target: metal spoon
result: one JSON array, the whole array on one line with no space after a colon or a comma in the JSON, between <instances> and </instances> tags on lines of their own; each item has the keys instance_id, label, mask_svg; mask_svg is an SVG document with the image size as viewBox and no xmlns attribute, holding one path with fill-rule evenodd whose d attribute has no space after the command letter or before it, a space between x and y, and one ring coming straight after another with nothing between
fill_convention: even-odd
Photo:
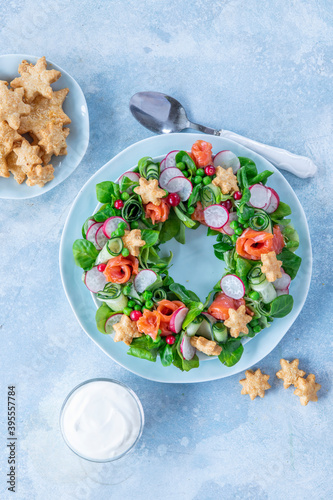
<instances>
[{"instance_id":1,"label":"metal spoon","mask_svg":"<svg viewBox=\"0 0 333 500\"><path fill-rule=\"evenodd\" d=\"M224 137L232 140L249 148L258 153L273 163L279 168L290 172L299 177L304 178L314 176L317 170L316 166L310 158L299 156L282 149L266 145L244 137L238 134L224 130L217 130L194 123L189 120L186 114L184 107L175 99L162 93L156 92L139 92L132 96L130 103L130 110L139 123L153 132L158 133L170 133L179 132L191 128L207 134Z\"/></svg>"}]
</instances>

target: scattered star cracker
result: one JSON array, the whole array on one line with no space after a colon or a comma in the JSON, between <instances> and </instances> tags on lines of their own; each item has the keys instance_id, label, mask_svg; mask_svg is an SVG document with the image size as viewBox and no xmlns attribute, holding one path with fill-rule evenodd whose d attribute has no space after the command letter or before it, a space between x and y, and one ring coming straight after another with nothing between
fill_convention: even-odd
<instances>
[{"instance_id":1,"label":"scattered star cracker","mask_svg":"<svg viewBox=\"0 0 333 500\"><path fill-rule=\"evenodd\" d=\"M114 324L113 327L116 332L114 339L115 342L123 341L126 345L130 345L133 339L133 338L137 338L143 335L138 331L137 327L136 322L130 320L130 319L127 315L123 314L121 319L119 323Z\"/></svg>"},{"instance_id":2,"label":"scattered star cracker","mask_svg":"<svg viewBox=\"0 0 333 500\"><path fill-rule=\"evenodd\" d=\"M55 82L60 78L61 74L59 71L53 69L51 70L46 70L47 66L46 57L41 57L34 65L24 60L19 66L18 71L21 76L16 78L11 83L12 88L23 88L25 98L30 104L39 94L49 99L53 96L53 91L50 84Z\"/></svg>"},{"instance_id":3,"label":"scattered star cracker","mask_svg":"<svg viewBox=\"0 0 333 500\"><path fill-rule=\"evenodd\" d=\"M220 188L223 194L227 194L237 190L238 192L239 188L237 182L237 177L233 173L233 171L231 167L227 169L222 168L221 166L217 166L216 171L216 176L211 183Z\"/></svg>"},{"instance_id":4,"label":"scattered star cracker","mask_svg":"<svg viewBox=\"0 0 333 500\"><path fill-rule=\"evenodd\" d=\"M266 278L268 282L274 282L277 278L281 278L282 274L280 269L282 264L282 261L277 260L275 250L266 254L262 254L261 257L262 264L261 269L264 274L266 274Z\"/></svg>"},{"instance_id":5,"label":"scattered star cracker","mask_svg":"<svg viewBox=\"0 0 333 500\"><path fill-rule=\"evenodd\" d=\"M49 182L54 179L54 170L53 166L49 164L50 165L43 166L39 165L30 167L24 170L28 178L26 182L27 186L33 186L37 185L42 188L45 184L45 183Z\"/></svg>"},{"instance_id":6,"label":"scattered star cracker","mask_svg":"<svg viewBox=\"0 0 333 500\"><path fill-rule=\"evenodd\" d=\"M23 99L24 89L17 89L13 90L8 88L8 82L0 80L0 121L6 120L10 127L16 130L20 127L20 120L22 115L28 115L31 110L31 106L23 102L22 97Z\"/></svg>"},{"instance_id":7,"label":"scattered star cracker","mask_svg":"<svg viewBox=\"0 0 333 500\"><path fill-rule=\"evenodd\" d=\"M24 138L20 146L21 147L15 147L13 150L17 156L16 163L17 165L23 167L23 169L31 167L42 163L42 159L39 155L40 148L37 146L33 146L26 140Z\"/></svg>"},{"instance_id":8,"label":"scattered star cracker","mask_svg":"<svg viewBox=\"0 0 333 500\"><path fill-rule=\"evenodd\" d=\"M298 369L299 359L295 359L291 363L284 359L281 359L280 362L282 369L276 373L277 378L284 380L284 388L287 389L291 385L295 385L297 379L305 376L306 372Z\"/></svg>"},{"instance_id":9,"label":"scattered star cracker","mask_svg":"<svg viewBox=\"0 0 333 500\"><path fill-rule=\"evenodd\" d=\"M20 126L19 133L23 134L28 132L33 134L38 140L42 140L40 133L48 124L50 121L56 124L61 124L63 125L71 123L70 118L63 112L62 105L69 91L70 90L66 88L58 91L55 91L50 99L45 98L42 96L38 96L31 105L32 110L28 116L22 117Z\"/></svg>"},{"instance_id":10,"label":"scattered star cracker","mask_svg":"<svg viewBox=\"0 0 333 500\"><path fill-rule=\"evenodd\" d=\"M251 400L253 400L258 396L262 398L265 396L265 391L271 388L270 384L267 382L270 377L271 376L262 374L260 369L258 369L254 372L251 370L246 370L245 375L245 379L240 380L240 383L243 387L241 391L241 395L250 395Z\"/></svg>"},{"instance_id":11,"label":"scattered star cracker","mask_svg":"<svg viewBox=\"0 0 333 500\"><path fill-rule=\"evenodd\" d=\"M1 121L0 124L0 177L10 177L8 166L7 161L8 163L8 157L12 150L15 143L22 141L22 137L18 134L16 130L12 129L5 121Z\"/></svg>"},{"instance_id":12,"label":"scattered star cracker","mask_svg":"<svg viewBox=\"0 0 333 500\"><path fill-rule=\"evenodd\" d=\"M229 318L223 322L230 330L230 335L236 339L240 333L248 334L248 327L246 326L252 319L251 315L246 314L246 309L245 305L241 305L237 310L231 309L228 310L229 314Z\"/></svg>"},{"instance_id":13,"label":"scattered star cracker","mask_svg":"<svg viewBox=\"0 0 333 500\"><path fill-rule=\"evenodd\" d=\"M318 397L316 393L321 389L321 385L315 382L315 374L309 374L307 378L298 378L295 384L296 389L294 392L294 394L300 397L300 401L303 406L307 405L310 400L314 402L318 401Z\"/></svg>"},{"instance_id":14,"label":"scattered star cracker","mask_svg":"<svg viewBox=\"0 0 333 500\"><path fill-rule=\"evenodd\" d=\"M217 356L221 353L222 349L215 341L211 341L201 336L200 337L194 336L190 338L190 342L193 347L207 355L212 356L216 355Z\"/></svg>"},{"instance_id":15,"label":"scattered star cracker","mask_svg":"<svg viewBox=\"0 0 333 500\"><path fill-rule=\"evenodd\" d=\"M140 177L139 182L140 185L134 188L135 193L141 196L144 206L150 202L158 206L161 204L161 199L167 194L164 190L158 187L158 179L149 180L149 181L142 177Z\"/></svg>"},{"instance_id":16,"label":"scattered star cracker","mask_svg":"<svg viewBox=\"0 0 333 500\"><path fill-rule=\"evenodd\" d=\"M56 156L63 155L67 154L67 148L66 139L70 132L69 128L63 128L63 125L61 123L57 123L49 122L39 133L41 139L38 143L43 149L47 155L55 154Z\"/></svg>"},{"instance_id":17,"label":"scattered star cracker","mask_svg":"<svg viewBox=\"0 0 333 500\"><path fill-rule=\"evenodd\" d=\"M125 247L129 250L130 254L136 257L139 255L140 251L140 247L144 246L146 243L145 241L141 239L141 230L139 229L135 229L130 231L125 231L125 235L122 238L123 243Z\"/></svg>"},{"instance_id":18,"label":"scattered star cracker","mask_svg":"<svg viewBox=\"0 0 333 500\"><path fill-rule=\"evenodd\" d=\"M13 151L8 155L7 160L8 169L13 175L15 180L18 184L22 184L26 178L26 175L21 166L16 163L17 159L17 155Z\"/></svg>"}]
</instances>

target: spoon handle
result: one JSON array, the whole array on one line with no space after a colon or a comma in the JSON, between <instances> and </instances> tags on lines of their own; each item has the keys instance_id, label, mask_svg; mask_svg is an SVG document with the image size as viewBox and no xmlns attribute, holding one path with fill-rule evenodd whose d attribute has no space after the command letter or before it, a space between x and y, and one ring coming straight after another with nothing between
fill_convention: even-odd
<instances>
[{"instance_id":1,"label":"spoon handle","mask_svg":"<svg viewBox=\"0 0 333 500\"><path fill-rule=\"evenodd\" d=\"M227 130L221 130L217 133L209 132L232 140L249 148L258 153L273 163L279 168L290 172L299 177L304 178L311 177L315 175L317 171L317 167L311 159L303 156L296 155L283 149L263 144Z\"/></svg>"}]
</instances>

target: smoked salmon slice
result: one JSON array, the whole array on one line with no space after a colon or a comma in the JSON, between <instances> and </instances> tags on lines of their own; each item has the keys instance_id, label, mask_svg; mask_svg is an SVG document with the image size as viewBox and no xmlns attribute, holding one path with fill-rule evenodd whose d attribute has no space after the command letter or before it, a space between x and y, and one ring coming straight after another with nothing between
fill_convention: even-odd
<instances>
[{"instance_id":1,"label":"smoked salmon slice","mask_svg":"<svg viewBox=\"0 0 333 500\"><path fill-rule=\"evenodd\" d=\"M184 307L184 304L180 301L171 301L164 299L158 303L157 311L160 315L161 319L160 326L161 332L161 336L165 336L169 335L173 333L170 329L169 325L171 317L174 312L181 307Z\"/></svg>"},{"instance_id":2,"label":"smoked salmon slice","mask_svg":"<svg viewBox=\"0 0 333 500\"><path fill-rule=\"evenodd\" d=\"M194 160L197 166L200 167L204 167L210 164L212 164L212 144L206 141L201 140L197 140L193 145L191 149L191 156Z\"/></svg>"},{"instance_id":3,"label":"smoked salmon slice","mask_svg":"<svg viewBox=\"0 0 333 500\"><path fill-rule=\"evenodd\" d=\"M160 205L158 206L150 202L145 207L145 217L151 219L153 224L157 222L165 222L168 218L170 210L170 208L166 201L163 198Z\"/></svg>"},{"instance_id":4,"label":"smoked salmon slice","mask_svg":"<svg viewBox=\"0 0 333 500\"><path fill-rule=\"evenodd\" d=\"M241 305L245 305L245 299L240 299L236 300L229 297L222 292L220 292L212 303L208 309L208 312L215 318L219 320L227 320L229 317L229 309L237 310Z\"/></svg>"},{"instance_id":5,"label":"smoked salmon slice","mask_svg":"<svg viewBox=\"0 0 333 500\"><path fill-rule=\"evenodd\" d=\"M251 260L260 260L260 256L274 250L276 254L280 253L284 245L283 237L279 226L274 226L273 230L274 234L263 231L256 231L248 227L237 240L236 245L236 250L237 254L244 258Z\"/></svg>"},{"instance_id":6,"label":"smoked salmon slice","mask_svg":"<svg viewBox=\"0 0 333 500\"><path fill-rule=\"evenodd\" d=\"M158 334L158 331L160 328L161 317L158 311L151 311L145 308L143 314L137 322L137 327L140 332L146 334L144 335L149 335L155 340Z\"/></svg>"},{"instance_id":7,"label":"smoked salmon slice","mask_svg":"<svg viewBox=\"0 0 333 500\"><path fill-rule=\"evenodd\" d=\"M116 283L121 284L128 282L132 275L138 273L138 260L135 256L130 255L126 258L120 255L109 260L103 273L105 276L108 282Z\"/></svg>"}]
</instances>

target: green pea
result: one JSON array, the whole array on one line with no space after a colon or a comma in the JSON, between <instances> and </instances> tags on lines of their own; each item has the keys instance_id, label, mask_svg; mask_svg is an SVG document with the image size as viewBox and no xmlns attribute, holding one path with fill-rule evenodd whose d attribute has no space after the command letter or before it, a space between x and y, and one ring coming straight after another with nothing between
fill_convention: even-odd
<instances>
[{"instance_id":1,"label":"green pea","mask_svg":"<svg viewBox=\"0 0 333 500\"><path fill-rule=\"evenodd\" d=\"M207 185L211 183L211 177L207 176L206 175L203 179L203 184L206 185Z\"/></svg>"},{"instance_id":2,"label":"green pea","mask_svg":"<svg viewBox=\"0 0 333 500\"><path fill-rule=\"evenodd\" d=\"M164 198L168 196L169 194L164 188L165 193Z\"/></svg>"},{"instance_id":3,"label":"green pea","mask_svg":"<svg viewBox=\"0 0 333 500\"><path fill-rule=\"evenodd\" d=\"M259 300L260 296L260 294L256 291L252 291L251 293L250 291L249 297L253 300Z\"/></svg>"},{"instance_id":4,"label":"green pea","mask_svg":"<svg viewBox=\"0 0 333 500\"><path fill-rule=\"evenodd\" d=\"M137 305L134 306L134 310L139 311L141 310L141 306L137 304Z\"/></svg>"},{"instance_id":5,"label":"green pea","mask_svg":"<svg viewBox=\"0 0 333 500\"><path fill-rule=\"evenodd\" d=\"M151 291L147 290L143 293L143 297L145 301L147 301L151 299L153 295L153 293Z\"/></svg>"},{"instance_id":6,"label":"green pea","mask_svg":"<svg viewBox=\"0 0 333 500\"><path fill-rule=\"evenodd\" d=\"M248 223L244 223L243 226L245 229L249 227L249 224Z\"/></svg>"},{"instance_id":7,"label":"green pea","mask_svg":"<svg viewBox=\"0 0 333 500\"><path fill-rule=\"evenodd\" d=\"M120 222L118 225L118 229L127 229L127 227L128 227L126 222L122 221L124 222Z\"/></svg>"},{"instance_id":8,"label":"green pea","mask_svg":"<svg viewBox=\"0 0 333 500\"><path fill-rule=\"evenodd\" d=\"M202 181L202 177L196 175L194 178L193 182L195 183L193 184L200 184Z\"/></svg>"},{"instance_id":9,"label":"green pea","mask_svg":"<svg viewBox=\"0 0 333 500\"><path fill-rule=\"evenodd\" d=\"M129 255L129 250L126 248L124 248L121 253L123 257L128 257Z\"/></svg>"},{"instance_id":10,"label":"green pea","mask_svg":"<svg viewBox=\"0 0 333 500\"><path fill-rule=\"evenodd\" d=\"M203 177L205 174L205 173L204 169L201 168L197 169L196 174L198 176L199 176Z\"/></svg>"},{"instance_id":11,"label":"green pea","mask_svg":"<svg viewBox=\"0 0 333 500\"><path fill-rule=\"evenodd\" d=\"M130 294L131 290L131 285L126 285L123 289L123 293L126 297L127 296Z\"/></svg>"},{"instance_id":12,"label":"green pea","mask_svg":"<svg viewBox=\"0 0 333 500\"><path fill-rule=\"evenodd\" d=\"M125 233L124 229L118 228L117 231L116 231L119 237L123 237Z\"/></svg>"},{"instance_id":13,"label":"green pea","mask_svg":"<svg viewBox=\"0 0 333 500\"><path fill-rule=\"evenodd\" d=\"M233 243L236 243L238 238L239 237L235 234L231 236L230 237Z\"/></svg>"},{"instance_id":14,"label":"green pea","mask_svg":"<svg viewBox=\"0 0 333 500\"><path fill-rule=\"evenodd\" d=\"M237 229L239 227L239 223L238 222L234 220L235 221L231 221L230 224L230 228L235 229Z\"/></svg>"},{"instance_id":15,"label":"green pea","mask_svg":"<svg viewBox=\"0 0 333 500\"><path fill-rule=\"evenodd\" d=\"M190 215L194 213L195 209L194 207L189 207L187 211Z\"/></svg>"},{"instance_id":16,"label":"green pea","mask_svg":"<svg viewBox=\"0 0 333 500\"><path fill-rule=\"evenodd\" d=\"M239 224L243 224L242 225L246 222L245 221L242 217L238 217L238 220Z\"/></svg>"},{"instance_id":17,"label":"green pea","mask_svg":"<svg viewBox=\"0 0 333 500\"><path fill-rule=\"evenodd\" d=\"M132 309L129 307L125 307L123 310L123 314L126 314L124 315L130 316L131 313L133 309Z\"/></svg>"},{"instance_id":18,"label":"green pea","mask_svg":"<svg viewBox=\"0 0 333 500\"><path fill-rule=\"evenodd\" d=\"M252 328L258 325L258 320L256 319L252 319L250 323L249 323Z\"/></svg>"},{"instance_id":19,"label":"green pea","mask_svg":"<svg viewBox=\"0 0 333 500\"><path fill-rule=\"evenodd\" d=\"M121 195L121 199L124 201L127 201L128 200L130 196L129 193L125 192L124 191Z\"/></svg>"},{"instance_id":20,"label":"green pea","mask_svg":"<svg viewBox=\"0 0 333 500\"><path fill-rule=\"evenodd\" d=\"M154 304L151 300L147 300L145 303L145 307L148 309L152 309L152 308Z\"/></svg>"},{"instance_id":21,"label":"green pea","mask_svg":"<svg viewBox=\"0 0 333 500\"><path fill-rule=\"evenodd\" d=\"M255 326L253 329L254 333L259 333L261 331L261 327L258 325L259 326Z\"/></svg>"},{"instance_id":22,"label":"green pea","mask_svg":"<svg viewBox=\"0 0 333 500\"><path fill-rule=\"evenodd\" d=\"M185 170L184 172L183 170L183 174L186 178L189 177L189 173Z\"/></svg>"},{"instance_id":23,"label":"green pea","mask_svg":"<svg viewBox=\"0 0 333 500\"><path fill-rule=\"evenodd\" d=\"M136 304L135 301L131 300L129 300L128 303L128 307L132 308L132 309L134 308Z\"/></svg>"},{"instance_id":24,"label":"green pea","mask_svg":"<svg viewBox=\"0 0 333 500\"><path fill-rule=\"evenodd\" d=\"M138 221L135 221L131 222L131 229L137 229L139 225Z\"/></svg>"},{"instance_id":25,"label":"green pea","mask_svg":"<svg viewBox=\"0 0 333 500\"><path fill-rule=\"evenodd\" d=\"M186 167L184 163L182 162L178 162L176 165L176 167L182 171L185 170Z\"/></svg>"},{"instance_id":26,"label":"green pea","mask_svg":"<svg viewBox=\"0 0 333 500\"><path fill-rule=\"evenodd\" d=\"M235 231L235 234L239 236L240 235L243 233L243 229L241 228L237 228L233 231Z\"/></svg>"}]
</instances>

